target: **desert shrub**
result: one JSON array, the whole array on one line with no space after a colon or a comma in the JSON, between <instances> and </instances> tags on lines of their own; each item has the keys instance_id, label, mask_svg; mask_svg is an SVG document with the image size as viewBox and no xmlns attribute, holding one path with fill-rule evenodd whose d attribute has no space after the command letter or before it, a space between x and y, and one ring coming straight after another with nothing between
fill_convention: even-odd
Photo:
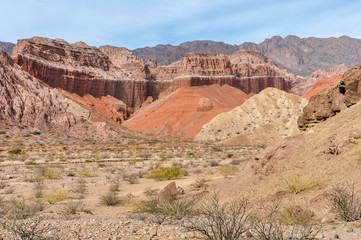
<instances>
[{"instance_id":1,"label":"desert shrub","mask_svg":"<svg viewBox=\"0 0 361 240\"><path fill-rule=\"evenodd\" d=\"M77 177L83 178L87 178L94 177L98 176L96 170L97 169L92 168L82 167L80 168L79 168L76 174Z\"/></svg>"},{"instance_id":2,"label":"desert shrub","mask_svg":"<svg viewBox=\"0 0 361 240\"><path fill-rule=\"evenodd\" d=\"M32 202L28 202L24 199L20 201L13 199L8 202L8 204L6 214L6 218L9 219L25 219L34 215L38 212L44 210L45 206L43 202L39 201Z\"/></svg>"},{"instance_id":3,"label":"desert shrub","mask_svg":"<svg viewBox=\"0 0 361 240\"><path fill-rule=\"evenodd\" d=\"M41 167L38 170L38 175L37 173L36 179L41 181L42 180L53 180L60 179L61 177L61 170L57 168Z\"/></svg>"},{"instance_id":4,"label":"desert shrub","mask_svg":"<svg viewBox=\"0 0 361 240\"><path fill-rule=\"evenodd\" d=\"M124 173L122 177L123 181L126 181L130 183L131 184L135 184L139 183L139 177L137 173Z\"/></svg>"},{"instance_id":5,"label":"desert shrub","mask_svg":"<svg viewBox=\"0 0 361 240\"><path fill-rule=\"evenodd\" d=\"M295 195L299 194L301 192L314 187L319 186L319 183L311 178L312 179L305 179L300 177L302 176L298 175L292 178L282 178L281 181L282 188L288 190L294 194Z\"/></svg>"},{"instance_id":6,"label":"desert shrub","mask_svg":"<svg viewBox=\"0 0 361 240\"><path fill-rule=\"evenodd\" d=\"M226 158L231 158L235 155L231 153L230 153L226 155L228 157Z\"/></svg>"},{"instance_id":7,"label":"desert shrub","mask_svg":"<svg viewBox=\"0 0 361 240\"><path fill-rule=\"evenodd\" d=\"M116 206L122 203L122 199L118 196L117 192L112 191L108 191L107 193L101 196L100 201L102 205L109 206Z\"/></svg>"},{"instance_id":8,"label":"desert shrub","mask_svg":"<svg viewBox=\"0 0 361 240\"><path fill-rule=\"evenodd\" d=\"M34 197L38 199L43 198L44 196L44 186L42 182L36 182L34 188Z\"/></svg>"},{"instance_id":9,"label":"desert shrub","mask_svg":"<svg viewBox=\"0 0 361 240\"><path fill-rule=\"evenodd\" d=\"M221 174L226 178L230 175L234 175L238 170L238 168L234 166L227 165L223 165L219 167L218 170L220 173Z\"/></svg>"},{"instance_id":10,"label":"desert shrub","mask_svg":"<svg viewBox=\"0 0 361 240\"><path fill-rule=\"evenodd\" d=\"M196 213L195 206L197 201L194 197L193 199L187 198L177 198L166 201L160 201L155 197L148 197L147 199L142 201L138 202L133 210L134 212L143 213L149 213L154 218L152 219L160 225L166 218L179 220L187 216L192 215Z\"/></svg>"},{"instance_id":11,"label":"desert shrub","mask_svg":"<svg viewBox=\"0 0 361 240\"><path fill-rule=\"evenodd\" d=\"M278 201L270 205L266 205L261 207L258 212L251 217L252 232L254 239L261 240L281 240L292 239L309 240L316 239L316 235L318 234L321 229L321 226L314 225L311 221L311 214L308 210L304 210L300 207L281 208L281 201Z\"/></svg>"},{"instance_id":12,"label":"desert shrub","mask_svg":"<svg viewBox=\"0 0 361 240\"><path fill-rule=\"evenodd\" d=\"M154 179L158 181L163 180L169 180L182 176L183 174L182 170L173 166L169 167L160 167L147 174L146 175L145 177L149 179Z\"/></svg>"},{"instance_id":13,"label":"desert shrub","mask_svg":"<svg viewBox=\"0 0 361 240\"><path fill-rule=\"evenodd\" d=\"M8 151L8 154L13 155L22 154L23 153L21 149L17 148L18 149L13 149Z\"/></svg>"},{"instance_id":14,"label":"desert shrub","mask_svg":"<svg viewBox=\"0 0 361 240\"><path fill-rule=\"evenodd\" d=\"M66 203L63 207L63 213L65 216L74 215L80 212L89 213L91 214L91 210L85 207L84 203L79 201L73 201Z\"/></svg>"},{"instance_id":15,"label":"desert shrub","mask_svg":"<svg viewBox=\"0 0 361 240\"><path fill-rule=\"evenodd\" d=\"M206 186L206 182L209 180L202 178L197 178L194 183L191 184L192 188L195 189L199 189L205 186Z\"/></svg>"},{"instance_id":16,"label":"desert shrub","mask_svg":"<svg viewBox=\"0 0 361 240\"><path fill-rule=\"evenodd\" d=\"M194 158L195 156L195 152L193 151L190 151L186 152L187 159L188 158Z\"/></svg>"},{"instance_id":17,"label":"desert shrub","mask_svg":"<svg viewBox=\"0 0 361 240\"><path fill-rule=\"evenodd\" d=\"M76 183L72 189L73 192L77 194L78 194L78 198L81 199L85 198L86 194L88 190L87 183L83 178L79 178L81 179L78 179Z\"/></svg>"},{"instance_id":18,"label":"desert shrub","mask_svg":"<svg viewBox=\"0 0 361 240\"><path fill-rule=\"evenodd\" d=\"M49 203L52 204L54 204L58 202L64 201L69 199L69 191L67 188L63 188L61 189L54 189L47 193L45 196L44 200Z\"/></svg>"},{"instance_id":19,"label":"desert shrub","mask_svg":"<svg viewBox=\"0 0 361 240\"><path fill-rule=\"evenodd\" d=\"M248 223L249 217L249 208L248 210L249 203L247 198L242 198L232 201L224 203L221 203L217 192L210 199L204 202L200 208L200 216L193 220L186 222L185 227L192 230L199 232L206 236L208 239L217 240L235 240L240 239L242 233L246 232L250 227Z\"/></svg>"},{"instance_id":20,"label":"desert shrub","mask_svg":"<svg viewBox=\"0 0 361 240\"><path fill-rule=\"evenodd\" d=\"M35 159L31 159L27 161L26 160L25 165L36 165L37 164Z\"/></svg>"},{"instance_id":21,"label":"desert shrub","mask_svg":"<svg viewBox=\"0 0 361 240\"><path fill-rule=\"evenodd\" d=\"M3 189L9 185L4 181L1 180L0 183L0 189Z\"/></svg>"},{"instance_id":22,"label":"desert shrub","mask_svg":"<svg viewBox=\"0 0 361 240\"><path fill-rule=\"evenodd\" d=\"M347 184L347 186L343 186L337 185L339 186L334 187L329 197L330 203L331 201L331 206L332 208L342 220L349 222L353 221L358 220L361 218L361 200L356 196L355 192L355 188L354 184Z\"/></svg>"},{"instance_id":23,"label":"desert shrub","mask_svg":"<svg viewBox=\"0 0 361 240\"><path fill-rule=\"evenodd\" d=\"M14 235L16 239L28 240L43 239L50 239L46 234L55 228L50 224L47 221L44 217L36 216L32 216L27 219L19 220L5 220L1 221L2 227ZM51 238L52 239L58 239L59 237L53 234Z\"/></svg>"},{"instance_id":24,"label":"desert shrub","mask_svg":"<svg viewBox=\"0 0 361 240\"><path fill-rule=\"evenodd\" d=\"M239 159L233 159L231 162L232 165L239 165L241 162L241 160Z\"/></svg>"},{"instance_id":25,"label":"desert shrub","mask_svg":"<svg viewBox=\"0 0 361 240\"><path fill-rule=\"evenodd\" d=\"M213 167L219 166L219 162L216 160L210 160L209 163L210 166Z\"/></svg>"},{"instance_id":26,"label":"desert shrub","mask_svg":"<svg viewBox=\"0 0 361 240\"><path fill-rule=\"evenodd\" d=\"M109 186L109 191L112 192L119 192L120 190L120 184L118 180L113 180L111 183L110 188Z\"/></svg>"}]
</instances>

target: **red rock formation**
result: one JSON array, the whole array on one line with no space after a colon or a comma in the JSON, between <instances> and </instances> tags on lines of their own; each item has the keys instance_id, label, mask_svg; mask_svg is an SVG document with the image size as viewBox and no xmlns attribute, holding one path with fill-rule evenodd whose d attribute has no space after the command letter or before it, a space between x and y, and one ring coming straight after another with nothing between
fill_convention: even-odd
<instances>
[{"instance_id":1,"label":"red rock formation","mask_svg":"<svg viewBox=\"0 0 361 240\"><path fill-rule=\"evenodd\" d=\"M128 120L123 124L126 126L140 132L153 133L164 135L174 134L185 137L190 138L194 137L201 129L203 125L207 123L219 114L230 110L246 101L248 97L245 93L238 89L227 85L210 85L208 86L182 87L140 109ZM202 103L205 100L205 104ZM202 106L200 107L200 101ZM207 109L204 108L206 105Z\"/></svg>"},{"instance_id":2,"label":"red rock formation","mask_svg":"<svg viewBox=\"0 0 361 240\"><path fill-rule=\"evenodd\" d=\"M83 96L89 94L97 98L109 95L119 99L131 108L138 109L149 96L156 100L163 91L170 91L185 86L199 86L215 84L226 84L238 88L247 93L257 93L267 87L275 87L286 91L291 88L289 79L281 74L274 64L261 55L245 51L240 52L236 55L229 57L217 54L188 54L181 60L166 67L158 67L152 70L145 61L139 58L126 49L107 46L101 47L100 49L81 43L70 44L60 39L53 40L44 38L35 37L29 39L19 40L13 51L12 56L16 62L32 75L54 88L61 88L67 91ZM251 64L244 63L248 59L252 59Z\"/></svg>"},{"instance_id":3,"label":"red rock formation","mask_svg":"<svg viewBox=\"0 0 361 240\"><path fill-rule=\"evenodd\" d=\"M317 82L314 84L312 89L305 94L301 96L308 99L309 99L314 95L318 93L324 89L328 87L334 83L339 81L341 80L343 75L341 73L340 75L336 75L329 78L326 78Z\"/></svg>"},{"instance_id":4,"label":"red rock formation","mask_svg":"<svg viewBox=\"0 0 361 240\"><path fill-rule=\"evenodd\" d=\"M303 95L313 89L316 84L320 81L324 79L330 78L331 76L340 75L344 74L349 68L344 64L342 64L335 67L329 68L322 68L314 72L310 75L306 77L298 77L292 84L292 90L298 94ZM326 79L325 84L327 81Z\"/></svg>"},{"instance_id":5,"label":"red rock formation","mask_svg":"<svg viewBox=\"0 0 361 240\"><path fill-rule=\"evenodd\" d=\"M298 124L301 129L305 129L310 126L326 119L333 116L342 110L355 104L361 99L361 90L359 87L361 79L361 63L345 73L340 81L335 83L329 87L323 90L317 94L311 97L308 105L304 108L303 113L298 120Z\"/></svg>"}]
</instances>

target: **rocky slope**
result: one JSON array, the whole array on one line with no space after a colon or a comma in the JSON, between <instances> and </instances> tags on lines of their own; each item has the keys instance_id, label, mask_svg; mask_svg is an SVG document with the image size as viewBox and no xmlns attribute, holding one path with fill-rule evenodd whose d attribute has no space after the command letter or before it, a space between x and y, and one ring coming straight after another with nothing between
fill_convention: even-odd
<instances>
[{"instance_id":1,"label":"rocky slope","mask_svg":"<svg viewBox=\"0 0 361 240\"><path fill-rule=\"evenodd\" d=\"M192 52L201 53L222 54L229 55L239 50L239 47L236 45L232 45L226 44L222 42L206 41L194 41L190 42L186 42L179 45L175 46L169 44L165 45L158 45L154 47L150 47L140 48L133 50L134 53L144 59L150 58L155 60L159 65L168 65L183 58L186 54Z\"/></svg>"},{"instance_id":2,"label":"rocky slope","mask_svg":"<svg viewBox=\"0 0 361 240\"><path fill-rule=\"evenodd\" d=\"M10 125L24 125L43 129L60 128L67 130L82 120L77 118L74 115L67 111L67 105L62 101L63 99L61 95L56 91L52 91L42 85L34 78L24 71L4 52L0 52L0 76L1 80L0 91L0 112L1 120Z\"/></svg>"},{"instance_id":3,"label":"rocky slope","mask_svg":"<svg viewBox=\"0 0 361 240\"><path fill-rule=\"evenodd\" d=\"M11 55L13 47L15 46L15 44L7 42L1 42L0 40L0 51L4 51L9 55Z\"/></svg>"},{"instance_id":4,"label":"rocky slope","mask_svg":"<svg viewBox=\"0 0 361 240\"><path fill-rule=\"evenodd\" d=\"M299 206L312 211L316 214L315 218L328 223L338 216L330 210L329 193L336 186L355 184L355 193L359 194L359 188L361 184L360 170L361 128L360 120L361 104L360 102L319 124L310 130L286 139L282 143L267 147L265 151L253 160L246 163L239 172L238 176L218 186L221 191L220 195L226 198L245 195L250 196L250 200L256 204L263 203L271 203L282 197L282 204L286 206ZM304 190L295 195L289 188L293 184L307 186Z\"/></svg>"},{"instance_id":5,"label":"rocky slope","mask_svg":"<svg viewBox=\"0 0 361 240\"><path fill-rule=\"evenodd\" d=\"M175 91L151 103L137 111L132 118L126 121L124 125L138 131L148 133L154 133L164 135L174 134L180 136L190 138L195 136L200 130L202 126L208 122L218 114L229 110L241 104L246 100L248 96L240 90L226 85L211 85L205 86L182 87Z\"/></svg>"},{"instance_id":6,"label":"rocky slope","mask_svg":"<svg viewBox=\"0 0 361 240\"><path fill-rule=\"evenodd\" d=\"M337 38L317 38L313 37L305 38L300 38L296 36L288 36L284 38L275 35L274 37L267 39L260 44L256 44L248 42L240 45L240 49L259 51L279 65L286 68L291 72L298 75L306 76L319 69L333 67L343 63L351 67L361 62L361 40L344 36Z\"/></svg>"},{"instance_id":7,"label":"rocky slope","mask_svg":"<svg viewBox=\"0 0 361 240\"><path fill-rule=\"evenodd\" d=\"M297 118L302 112L303 107L307 104L307 100L295 95L284 92L274 88L266 88L265 90L247 100L246 102L230 111L218 115L208 123L203 126L199 134L196 135L195 139L205 141L209 140L220 141L231 144L254 145L259 144L263 144L267 145L280 140L288 136L298 133L297 122Z\"/></svg>"},{"instance_id":8,"label":"rocky slope","mask_svg":"<svg viewBox=\"0 0 361 240\"><path fill-rule=\"evenodd\" d=\"M359 87L360 82L361 78L361 63L345 73L340 81L335 83L317 94L311 97L308 105L304 108L303 113L298 120L298 124L301 129L305 129L326 119L335 115L342 110L347 108L357 103L361 98L361 91Z\"/></svg>"}]
</instances>

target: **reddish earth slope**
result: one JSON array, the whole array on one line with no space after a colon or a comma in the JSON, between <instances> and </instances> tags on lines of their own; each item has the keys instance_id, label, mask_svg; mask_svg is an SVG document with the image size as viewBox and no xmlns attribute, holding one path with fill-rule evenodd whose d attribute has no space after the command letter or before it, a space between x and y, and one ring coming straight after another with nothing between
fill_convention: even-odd
<instances>
[{"instance_id":1,"label":"reddish earth slope","mask_svg":"<svg viewBox=\"0 0 361 240\"><path fill-rule=\"evenodd\" d=\"M324 79L314 84L313 88L302 96L303 97L309 99L314 95L318 93L324 89L328 87L334 83L340 81L342 78L342 74L338 75L336 75L329 78Z\"/></svg>"},{"instance_id":2,"label":"reddish earth slope","mask_svg":"<svg viewBox=\"0 0 361 240\"><path fill-rule=\"evenodd\" d=\"M152 103L138 110L130 120L126 121L124 125L138 131L149 133L151 132L165 135L174 134L185 137L190 138L194 137L201 129L203 125L207 123L217 115L223 112L229 111L233 108L240 105L247 100L248 96L240 90L227 85L220 86L220 85L188 87L183 87Z\"/></svg>"}]
</instances>

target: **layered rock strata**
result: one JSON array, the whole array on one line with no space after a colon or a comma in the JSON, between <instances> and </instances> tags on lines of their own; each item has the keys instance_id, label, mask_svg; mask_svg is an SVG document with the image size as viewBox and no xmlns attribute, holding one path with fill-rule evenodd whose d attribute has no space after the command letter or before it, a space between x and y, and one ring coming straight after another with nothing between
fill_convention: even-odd
<instances>
[{"instance_id":1,"label":"layered rock strata","mask_svg":"<svg viewBox=\"0 0 361 240\"><path fill-rule=\"evenodd\" d=\"M246 51L241 51L229 57L218 54L187 54L183 59L168 66L161 66L153 69L148 62L141 59L126 49L106 46L100 48L92 47L81 42L70 44L61 39L54 40L37 37L19 40L13 51L12 56L15 61L33 76L41 80L53 88L61 88L69 92L83 96L89 94L97 98L109 95L119 99L132 109L138 109L150 97L155 100L159 98L159 94L166 91L170 92L182 87L199 86L217 84L222 85L226 84L240 89L246 93L257 93L268 87L273 87L287 91L291 89L290 79L273 63L258 53Z\"/></svg>"}]
</instances>

